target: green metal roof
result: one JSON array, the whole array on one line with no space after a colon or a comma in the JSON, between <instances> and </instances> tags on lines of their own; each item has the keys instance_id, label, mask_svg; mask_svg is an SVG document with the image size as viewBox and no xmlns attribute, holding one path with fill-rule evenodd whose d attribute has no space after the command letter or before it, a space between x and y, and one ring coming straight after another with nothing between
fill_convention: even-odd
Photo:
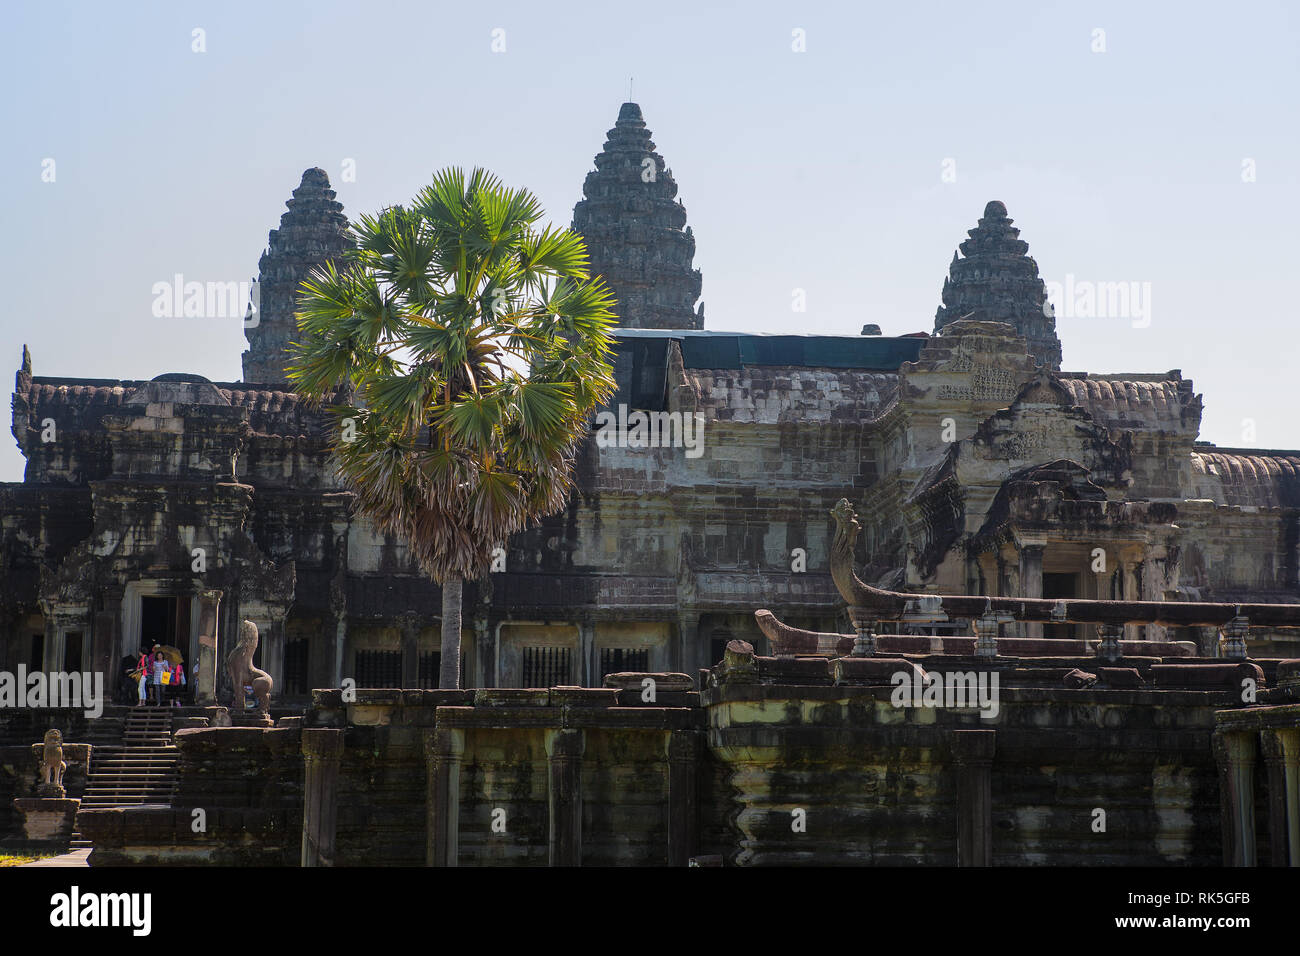
<instances>
[{"instance_id":1,"label":"green metal roof","mask_svg":"<svg viewBox=\"0 0 1300 956\"><path fill-rule=\"evenodd\" d=\"M927 340L919 337L848 336L744 333L712 331L617 329L613 332L618 339L641 339L675 340L680 343L686 368L738 369L747 366L799 366L829 368L852 368L874 371L896 371L903 362L914 361Z\"/></svg>"}]
</instances>

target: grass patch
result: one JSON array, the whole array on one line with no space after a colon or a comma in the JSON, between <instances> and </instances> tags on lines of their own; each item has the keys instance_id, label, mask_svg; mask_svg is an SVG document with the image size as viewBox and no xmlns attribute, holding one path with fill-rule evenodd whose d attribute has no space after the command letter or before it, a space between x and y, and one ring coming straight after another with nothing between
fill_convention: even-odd
<instances>
[{"instance_id":1,"label":"grass patch","mask_svg":"<svg viewBox=\"0 0 1300 956\"><path fill-rule=\"evenodd\" d=\"M45 854L27 855L20 855L0 854L0 867L19 866L34 862L54 856L56 854L50 853Z\"/></svg>"}]
</instances>

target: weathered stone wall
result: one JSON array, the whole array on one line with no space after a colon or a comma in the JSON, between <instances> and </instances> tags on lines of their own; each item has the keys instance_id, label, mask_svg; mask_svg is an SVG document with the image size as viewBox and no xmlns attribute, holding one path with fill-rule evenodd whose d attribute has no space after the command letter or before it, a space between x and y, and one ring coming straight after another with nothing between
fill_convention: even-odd
<instances>
[{"instance_id":1,"label":"weathered stone wall","mask_svg":"<svg viewBox=\"0 0 1300 956\"><path fill-rule=\"evenodd\" d=\"M738 369L684 369L685 381L694 393L696 408L710 421L761 424L828 422L855 424L875 418L894 396L898 385L898 374L854 369L825 369L789 366L755 366Z\"/></svg>"},{"instance_id":2,"label":"weathered stone wall","mask_svg":"<svg viewBox=\"0 0 1300 956\"><path fill-rule=\"evenodd\" d=\"M890 659L763 658L729 648L726 660L708 672L703 694L669 690L655 704L640 701L640 675L619 675L621 690L362 691L347 704L339 691L318 691L306 723L345 732L337 790L336 865L423 865L434 820L454 821L458 865L546 865L556 853L554 810L558 735L566 735L582 809L578 845L585 865L666 865L673 837L689 840L688 856L720 855L731 865L969 865L959 848L961 829L983 833L993 865L1218 865L1223 855L1220 774L1212 744L1216 718L1241 707L1235 676L1250 671L1271 689L1284 667L1275 661L1230 666L1197 659L1126 657L1116 669L1098 669L1095 658L1003 658L993 662L951 655ZM278 729L222 728L179 731L179 795L169 810L91 811L81 827L97 844L92 864L163 862L296 865L301 841L303 760L298 726L291 720ZM898 706L890 673L919 665L929 671L998 674L997 712L982 716L975 706ZM986 741L990 804L986 817L969 800L962 781L972 751L957 739L972 730ZM448 771L432 741L454 735L456 809L430 804L435 776ZM1089 667L1095 684L1072 689L1065 675ZM698 744L674 750L676 735L701 732ZM1256 791L1260 820L1268 812L1262 776ZM193 832L194 809L206 811L206 831ZM1260 698L1286 705L1285 686Z\"/></svg>"},{"instance_id":3,"label":"weathered stone wall","mask_svg":"<svg viewBox=\"0 0 1300 956\"><path fill-rule=\"evenodd\" d=\"M990 771L992 861L999 865L1217 865L1221 860L1218 777L1210 743L1215 711L1234 704L1228 689L1064 689L1058 681L1070 664L1095 667L1095 662L1053 659L1002 667L998 715L983 720L975 709L897 707L891 701L892 687L835 683L828 661L808 659L785 661L757 658L739 668L717 667L702 699L709 714L709 746L728 768L735 833L729 861L743 865L835 864L952 865L957 864L958 776L952 733L962 730L994 731L996 745ZM920 666L940 672L983 669L976 659L915 658ZM1106 832L1093 831L1096 808L1106 811ZM806 832L792 827L794 810L806 812Z\"/></svg>"}]
</instances>

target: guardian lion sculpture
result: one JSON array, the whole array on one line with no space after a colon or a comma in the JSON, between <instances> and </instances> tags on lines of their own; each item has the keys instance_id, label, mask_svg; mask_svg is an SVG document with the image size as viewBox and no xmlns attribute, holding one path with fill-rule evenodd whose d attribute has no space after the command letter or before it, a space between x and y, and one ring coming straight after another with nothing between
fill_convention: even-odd
<instances>
[{"instance_id":1,"label":"guardian lion sculpture","mask_svg":"<svg viewBox=\"0 0 1300 956\"><path fill-rule=\"evenodd\" d=\"M61 732L57 729L51 729L45 732L41 765L41 789L51 792L64 793L62 781L67 765L63 758L63 740Z\"/></svg>"},{"instance_id":2,"label":"guardian lion sculpture","mask_svg":"<svg viewBox=\"0 0 1300 956\"><path fill-rule=\"evenodd\" d=\"M254 666L252 662L259 642L258 627L251 621L246 620L241 623L237 645L227 658L226 665L234 690L234 713L242 713L244 709L244 686L251 686L258 705L258 713L262 716L269 716L269 703L274 681L268 673Z\"/></svg>"}]
</instances>

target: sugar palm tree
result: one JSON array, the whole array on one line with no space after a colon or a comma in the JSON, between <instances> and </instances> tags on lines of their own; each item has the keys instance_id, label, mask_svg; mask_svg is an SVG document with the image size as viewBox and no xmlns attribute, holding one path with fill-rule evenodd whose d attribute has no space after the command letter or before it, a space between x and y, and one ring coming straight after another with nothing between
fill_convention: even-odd
<instances>
[{"instance_id":1,"label":"sugar palm tree","mask_svg":"<svg viewBox=\"0 0 1300 956\"><path fill-rule=\"evenodd\" d=\"M351 225L355 246L339 264L318 269L302 285L290 377L300 395L316 405L328 404L337 421L331 445L343 483L357 495L357 507L380 531L401 536L420 567L442 585L441 688L459 688L462 582L483 575L509 535L564 507L572 486L575 451L597 406L608 401L615 387L610 363L614 300L602 279L590 279L582 239L570 230L538 225L544 213L533 193L507 187L485 170L444 169L408 206L393 206Z\"/></svg>"}]
</instances>

